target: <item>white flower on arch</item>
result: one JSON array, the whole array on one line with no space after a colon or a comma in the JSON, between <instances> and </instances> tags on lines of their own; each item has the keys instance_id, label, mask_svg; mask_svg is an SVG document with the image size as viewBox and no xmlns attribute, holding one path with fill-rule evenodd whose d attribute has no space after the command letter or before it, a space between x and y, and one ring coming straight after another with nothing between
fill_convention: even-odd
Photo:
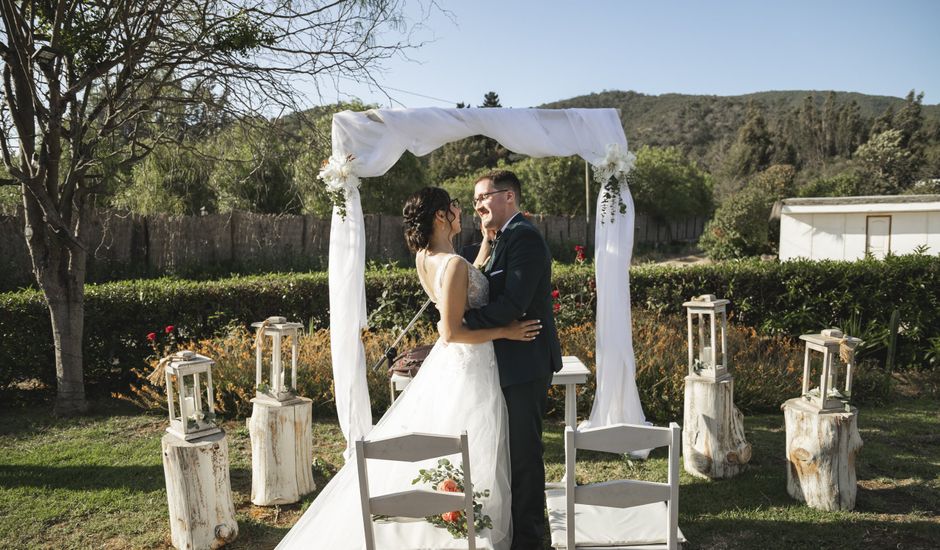
<instances>
[{"instance_id":1,"label":"white flower on arch","mask_svg":"<svg viewBox=\"0 0 940 550\"><path fill-rule=\"evenodd\" d=\"M637 156L625 149L621 149L619 143L611 143L607 145L605 156L597 159L593 163L595 181L602 186L603 200L603 213L608 214L613 222L615 206L623 214L626 210L626 206L621 196L623 186L627 185L627 175L634 165Z\"/></svg>"},{"instance_id":2,"label":"white flower on arch","mask_svg":"<svg viewBox=\"0 0 940 550\"><path fill-rule=\"evenodd\" d=\"M329 190L333 192L343 191L347 195L353 190L359 188L361 182L359 177L356 174L358 166L356 158L352 155L348 155L344 157L333 154L324 162L318 175L319 179L323 180Z\"/></svg>"},{"instance_id":3,"label":"white flower on arch","mask_svg":"<svg viewBox=\"0 0 940 550\"><path fill-rule=\"evenodd\" d=\"M626 150L621 150L619 143L612 143L607 145L606 155L593 163L595 170L595 180L602 184L606 183L611 178L615 178L619 181L623 181L629 171L633 168L636 158L634 154Z\"/></svg>"}]
</instances>

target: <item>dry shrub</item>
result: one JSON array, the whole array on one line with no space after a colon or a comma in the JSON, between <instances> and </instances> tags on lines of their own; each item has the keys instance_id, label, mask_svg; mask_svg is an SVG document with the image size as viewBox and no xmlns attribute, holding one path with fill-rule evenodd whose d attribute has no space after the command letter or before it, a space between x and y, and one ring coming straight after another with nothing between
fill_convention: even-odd
<instances>
[{"instance_id":1,"label":"dry shrub","mask_svg":"<svg viewBox=\"0 0 940 550\"><path fill-rule=\"evenodd\" d=\"M681 419L684 383L688 367L685 317L665 315L638 309L633 311L633 343L636 360L636 381L644 411L649 420L660 423ZM779 336L762 336L751 328L728 325L729 364L735 379L735 403L744 412L775 411L784 400L798 395L801 387L802 347L798 341ZM578 409L582 415L589 414L595 389L595 331L593 323L559 330L563 354L579 356L593 373L587 385L579 388ZM557 412L563 411L564 398L563 388L553 387L550 396L552 405Z\"/></svg>"},{"instance_id":2,"label":"dry shrub","mask_svg":"<svg viewBox=\"0 0 940 550\"><path fill-rule=\"evenodd\" d=\"M210 358L216 362L212 372L217 413L229 417L248 417L251 412L251 399L255 394L255 362L254 333L240 327L231 328L220 337L183 343L175 349L167 349L148 358L148 366L131 369L134 379L127 392L118 392L113 396L148 410L167 410L164 387L152 385L146 378L156 366L161 356L169 355L178 349L187 349ZM318 330L311 333L302 335L299 340L298 373L298 393L313 400L314 413L331 415L335 413L329 330ZM385 367L373 372L371 367L398 335L388 331L368 331L362 334L368 366L368 384L374 412L380 415L388 407L390 399L387 374ZM436 338L432 325L418 325L399 345L399 350L405 350L423 343L432 343ZM285 344L282 353L283 365L290 366L290 346ZM270 352L265 363L267 369Z\"/></svg>"},{"instance_id":3,"label":"dry shrub","mask_svg":"<svg viewBox=\"0 0 940 550\"><path fill-rule=\"evenodd\" d=\"M636 381L647 418L658 423L681 419L684 381L687 370L686 326L684 317L654 313L646 310L633 310L634 348L637 368ZM735 377L735 402L743 412L776 411L784 400L800 394L803 348L798 341L782 336L762 336L751 328L729 325L728 338L731 371ZM218 413L228 416L243 417L250 414L255 381L254 334L242 328L233 328L221 337L187 343L179 348L192 350L216 361L213 373ZM313 400L316 414L335 415L332 383L333 379L328 329L302 335L300 342L298 389L300 394ZM366 331L363 336L368 368L368 385L374 413L381 414L389 405L388 377L384 367L374 373L371 368L397 334L390 331ZM593 322L560 329L563 354L578 356L594 373L595 365L595 328ZM166 409L164 389L152 386L144 379L159 359L154 355L148 368L132 370L137 378L129 392L116 395L145 409ZM399 351L437 340L433 325L421 324L399 346ZM578 388L578 410L583 415L588 414L593 403L595 385L593 375L588 383ZM564 408L564 387L551 388L549 396L549 415L562 416ZM284 362L289 365L289 347L284 348Z\"/></svg>"}]
</instances>

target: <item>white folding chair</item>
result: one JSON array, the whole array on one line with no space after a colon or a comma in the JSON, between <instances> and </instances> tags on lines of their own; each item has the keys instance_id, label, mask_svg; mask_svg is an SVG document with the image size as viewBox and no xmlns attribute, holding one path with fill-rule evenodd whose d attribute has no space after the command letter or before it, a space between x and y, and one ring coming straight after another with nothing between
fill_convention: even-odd
<instances>
[{"instance_id":1,"label":"white folding chair","mask_svg":"<svg viewBox=\"0 0 940 550\"><path fill-rule=\"evenodd\" d=\"M565 489L556 488L546 491L553 547L557 548L578 549L663 549L674 550L685 540L678 528L679 457L680 451L681 429L675 422L667 428L625 424L582 430L567 427L565 433ZM621 479L576 486L575 481L576 450L589 450L621 454L664 446L668 446L668 483Z\"/></svg>"},{"instance_id":2,"label":"white folding chair","mask_svg":"<svg viewBox=\"0 0 940 550\"><path fill-rule=\"evenodd\" d=\"M375 536L372 515L395 517L418 518L462 509L467 520L469 550L476 549L471 473L467 434L465 430L459 437L417 433L412 433L370 441L356 440L356 457L358 472L362 515L367 550L375 550ZM416 462L428 459L447 456L461 453L465 492L443 492L425 489L416 489L370 497L368 477L367 460L372 459L408 462Z\"/></svg>"}]
</instances>

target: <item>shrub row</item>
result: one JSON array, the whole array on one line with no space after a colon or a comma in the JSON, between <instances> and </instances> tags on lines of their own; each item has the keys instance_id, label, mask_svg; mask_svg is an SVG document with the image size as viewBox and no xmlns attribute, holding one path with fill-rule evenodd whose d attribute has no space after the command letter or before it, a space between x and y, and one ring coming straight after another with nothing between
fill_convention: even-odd
<instances>
[{"instance_id":1,"label":"shrub row","mask_svg":"<svg viewBox=\"0 0 940 550\"><path fill-rule=\"evenodd\" d=\"M673 314L682 314L682 302L697 294L712 293L731 300L730 312L735 323L755 328L762 334L792 336L837 325L869 342L865 353L883 362L890 337L888 326L893 309L901 313L896 365L924 367L940 363L940 256L912 255L854 262L731 262L682 268L642 266L630 269L633 308ZM329 328L328 281L325 273L238 277L215 281L194 281L167 279L126 281L87 286L84 355L86 380L90 390L112 391L126 388L131 379L130 369L141 365L153 351L145 335L173 324L177 336L185 340L203 340L276 314L303 321L311 331ZM55 377L49 313L38 290L0 294L0 388L31 379L53 386ZM383 269L367 272L366 287L371 326L378 330L404 326L425 299L412 269ZM593 320L595 301L592 267L586 266L558 266L554 274L560 327L573 327ZM436 322L434 309L430 307L425 320Z\"/></svg>"}]
</instances>

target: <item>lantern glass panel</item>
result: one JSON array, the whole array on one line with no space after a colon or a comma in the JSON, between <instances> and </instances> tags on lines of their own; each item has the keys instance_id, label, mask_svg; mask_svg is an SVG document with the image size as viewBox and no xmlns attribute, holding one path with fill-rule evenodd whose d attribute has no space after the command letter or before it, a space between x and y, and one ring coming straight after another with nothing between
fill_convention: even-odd
<instances>
[{"instance_id":1,"label":"lantern glass panel","mask_svg":"<svg viewBox=\"0 0 940 550\"><path fill-rule=\"evenodd\" d=\"M730 301L717 298L713 295L702 295L682 304L687 308L688 333L689 374L714 378L722 378L727 374L726 353L726 331L727 321L726 306Z\"/></svg>"},{"instance_id":2,"label":"lantern glass panel","mask_svg":"<svg viewBox=\"0 0 940 550\"><path fill-rule=\"evenodd\" d=\"M839 329L828 329L816 334L807 334L799 336L805 343L802 393L804 398L821 410L842 410L848 408L851 395L852 376L854 365L854 349L862 342L860 339L845 335ZM814 369L815 364L819 364L819 370Z\"/></svg>"},{"instance_id":3,"label":"lantern glass panel","mask_svg":"<svg viewBox=\"0 0 940 550\"><path fill-rule=\"evenodd\" d=\"M167 394L170 423L167 431L185 440L196 439L220 431L215 422L214 402L211 372L211 366L215 363L208 358L191 352L181 352L169 358L169 364L166 368Z\"/></svg>"},{"instance_id":4,"label":"lantern glass panel","mask_svg":"<svg viewBox=\"0 0 940 550\"><path fill-rule=\"evenodd\" d=\"M251 324L256 330L256 399L267 402L282 404L296 400L298 340L302 327L300 323L287 322L284 317L271 317L264 321ZM287 372L287 362L283 359L287 351L283 348L288 342L290 346L290 360L289 367L291 371L289 379Z\"/></svg>"}]
</instances>

